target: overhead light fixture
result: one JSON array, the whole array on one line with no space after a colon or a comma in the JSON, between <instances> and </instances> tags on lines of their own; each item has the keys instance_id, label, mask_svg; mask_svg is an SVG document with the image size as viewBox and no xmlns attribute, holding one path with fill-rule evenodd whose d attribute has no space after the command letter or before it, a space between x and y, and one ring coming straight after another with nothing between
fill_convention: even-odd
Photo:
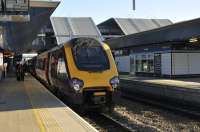
<instances>
[{"instance_id":1,"label":"overhead light fixture","mask_svg":"<svg viewBox=\"0 0 200 132\"><path fill-rule=\"evenodd\" d=\"M40 34L37 34L37 37L45 37L47 35L43 33Z\"/></svg>"},{"instance_id":2,"label":"overhead light fixture","mask_svg":"<svg viewBox=\"0 0 200 132\"><path fill-rule=\"evenodd\" d=\"M190 38L189 41L190 43L194 43L198 42L198 38L192 37L194 38Z\"/></svg>"}]
</instances>

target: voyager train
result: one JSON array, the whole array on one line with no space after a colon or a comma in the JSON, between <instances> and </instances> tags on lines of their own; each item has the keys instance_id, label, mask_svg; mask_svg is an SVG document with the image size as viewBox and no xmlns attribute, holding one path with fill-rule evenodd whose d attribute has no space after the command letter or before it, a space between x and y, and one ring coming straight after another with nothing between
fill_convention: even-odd
<instances>
[{"instance_id":1,"label":"voyager train","mask_svg":"<svg viewBox=\"0 0 200 132\"><path fill-rule=\"evenodd\" d=\"M76 38L71 40L65 44L61 46L56 47L46 52L39 55L31 61L31 69L32 73L36 75L40 79L48 85L49 85L50 91L54 92L60 96L64 96L69 98L70 102L74 104L86 106L86 108L106 108L110 108L113 104L112 99L113 91L118 87L119 83L119 79L117 70L114 59L111 52L110 48L105 44L95 39L91 38L86 38Z\"/></svg>"}]
</instances>

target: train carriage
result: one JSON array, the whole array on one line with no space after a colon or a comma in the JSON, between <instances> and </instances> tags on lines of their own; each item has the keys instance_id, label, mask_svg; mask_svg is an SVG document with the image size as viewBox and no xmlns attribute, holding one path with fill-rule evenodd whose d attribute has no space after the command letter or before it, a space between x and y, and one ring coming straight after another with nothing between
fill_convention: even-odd
<instances>
[{"instance_id":1,"label":"train carriage","mask_svg":"<svg viewBox=\"0 0 200 132\"><path fill-rule=\"evenodd\" d=\"M41 80L47 84L48 82L48 52L44 52L46 53L43 53L36 57L36 59L35 64L36 62L35 66L36 68L35 70L36 74Z\"/></svg>"},{"instance_id":2,"label":"train carriage","mask_svg":"<svg viewBox=\"0 0 200 132\"><path fill-rule=\"evenodd\" d=\"M110 48L105 44L95 39L91 38L76 38L71 40L65 44L57 47L42 54L37 57L37 66L36 72L37 76L48 84L52 89L51 90L55 91L61 95L68 97L70 102L74 104L87 106L88 107L97 107L108 106L108 107L112 106L112 96L114 89L118 87L119 81L117 69Z\"/></svg>"}]
</instances>

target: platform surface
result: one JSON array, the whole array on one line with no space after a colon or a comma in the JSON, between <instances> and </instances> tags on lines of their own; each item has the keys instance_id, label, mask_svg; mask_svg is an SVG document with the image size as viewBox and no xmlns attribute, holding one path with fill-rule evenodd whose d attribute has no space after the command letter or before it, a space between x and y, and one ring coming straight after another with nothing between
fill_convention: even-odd
<instances>
[{"instance_id":1,"label":"platform surface","mask_svg":"<svg viewBox=\"0 0 200 132\"><path fill-rule=\"evenodd\" d=\"M43 86L36 80L32 77L25 77L25 82L19 82L14 78L8 78L0 82L0 131L9 132L66 132L92 132L96 130L68 107L59 100L53 95Z\"/></svg>"},{"instance_id":2,"label":"platform surface","mask_svg":"<svg viewBox=\"0 0 200 132\"><path fill-rule=\"evenodd\" d=\"M122 75L121 74L120 79L124 80L137 81L151 84L160 85L171 86L183 88L188 88L193 89L200 90L200 78L190 78L174 79L168 79L162 78L146 77L142 77L132 76L126 75Z\"/></svg>"}]
</instances>

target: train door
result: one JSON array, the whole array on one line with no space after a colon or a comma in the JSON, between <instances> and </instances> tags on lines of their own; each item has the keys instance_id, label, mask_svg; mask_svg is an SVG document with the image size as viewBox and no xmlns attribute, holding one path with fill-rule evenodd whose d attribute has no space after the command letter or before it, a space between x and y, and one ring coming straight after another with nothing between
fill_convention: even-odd
<instances>
[{"instance_id":1,"label":"train door","mask_svg":"<svg viewBox=\"0 0 200 132\"><path fill-rule=\"evenodd\" d=\"M49 53L49 57L48 70L48 81L49 85L53 85L52 77L51 70L51 65L53 61L52 54L53 53Z\"/></svg>"}]
</instances>

